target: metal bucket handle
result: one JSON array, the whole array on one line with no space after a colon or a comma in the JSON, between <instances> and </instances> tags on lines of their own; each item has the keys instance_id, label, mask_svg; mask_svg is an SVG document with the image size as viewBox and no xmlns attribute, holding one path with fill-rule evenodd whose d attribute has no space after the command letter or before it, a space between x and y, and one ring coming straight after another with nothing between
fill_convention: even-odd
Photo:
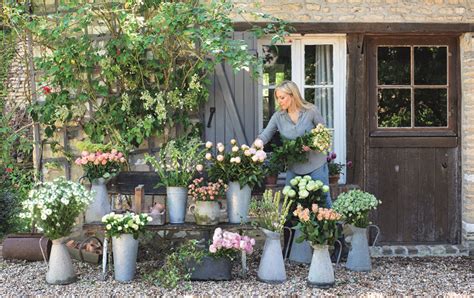
<instances>
[{"instance_id":1,"label":"metal bucket handle","mask_svg":"<svg viewBox=\"0 0 474 298\"><path fill-rule=\"evenodd\" d=\"M87 178L84 174L84 176L82 176L78 179L78 183L82 183L82 179L83 180Z\"/></svg>"},{"instance_id":2,"label":"metal bucket handle","mask_svg":"<svg viewBox=\"0 0 474 298\"><path fill-rule=\"evenodd\" d=\"M41 252L45 263L49 270L49 265L47 261L45 253L42 247L41 243L43 239L46 239L44 235L39 239L39 244L40 250Z\"/></svg>"},{"instance_id":3,"label":"metal bucket handle","mask_svg":"<svg viewBox=\"0 0 474 298\"><path fill-rule=\"evenodd\" d=\"M102 249L103 245L102 241L98 238L94 236L91 236L82 241L79 247L79 255L82 262L84 262L83 252L82 251L85 245L89 240L94 239L100 244L100 245Z\"/></svg>"},{"instance_id":4,"label":"metal bucket handle","mask_svg":"<svg viewBox=\"0 0 474 298\"><path fill-rule=\"evenodd\" d=\"M377 232L376 236L371 246L371 247L375 246L376 243L380 233L380 229L377 225L371 224L372 225L368 225L367 227L369 231L371 227L376 228Z\"/></svg>"},{"instance_id":5,"label":"metal bucket handle","mask_svg":"<svg viewBox=\"0 0 474 298\"><path fill-rule=\"evenodd\" d=\"M336 261L336 265L338 265L340 261L341 256L343 247L342 242L338 240L336 240L335 243L338 243L340 250L339 248L339 253L337 258Z\"/></svg>"},{"instance_id":6,"label":"metal bucket handle","mask_svg":"<svg viewBox=\"0 0 474 298\"><path fill-rule=\"evenodd\" d=\"M288 258L287 254L288 255L289 246L291 245L291 238L293 231L291 228L284 226L283 229L285 229L289 230L290 234L290 237L288 242L285 248L285 253L283 255L285 260L286 259Z\"/></svg>"}]
</instances>

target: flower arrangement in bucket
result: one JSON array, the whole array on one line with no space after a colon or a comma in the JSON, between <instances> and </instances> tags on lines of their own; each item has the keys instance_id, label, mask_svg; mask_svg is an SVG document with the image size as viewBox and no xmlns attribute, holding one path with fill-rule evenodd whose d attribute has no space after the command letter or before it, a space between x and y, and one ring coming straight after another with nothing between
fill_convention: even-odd
<instances>
[{"instance_id":1,"label":"flower arrangement in bucket","mask_svg":"<svg viewBox=\"0 0 474 298\"><path fill-rule=\"evenodd\" d=\"M109 152L103 152L99 150L94 153L90 153L87 151L83 151L80 157L76 159L75 163L83 167L84 175L91 183L91 189L94 193L94 199L88 207L85 214L85 220L87 223L100 221L101 217L109 212L111 208L109 201L106 184L109 180L120 172L126 162L126 160L122 152L113 149Z\"/></svg>"},{"instance_id":2,"label":"flower arrangement in bucket","mask_svg":"<svg viewBox=\"0 0 474 298\"><path fill-rule=\"evenodd\" d=\"M145 225L154 219L146 214L136 214L132 213L118 214L111 212L103 217L102 221L105 225L107 237L112 237L112 245L114 265L114 275L116 280L121 281L129 281L133 279L136 269L136 262L138 250L138 237L145 229Z\"/></svg>"},{"instance_id":3,"label":"flower arrangement in bucket","mask_svg":"<svg viewBox=\"0 0 474 298\"><path fill-rule=\"evenodd\" d=\"M210 141L205 144L208 151L205 156L208 161L209 167L209 178L213 181L220 179L227 182L229 187L226 194L228 215L230 223L240 223L248 221L248 210L250 202L251 190L256 184L260 186L265 174L263 164L267 156L263 149L263 142L257 142L251 147L244 144L240 146L235 139L230 140L231 147L230 152L225 152L225 146L221 143L216 144L216 156L214 157L211 152L213 145Z\"/></svg>"},{"instance_id":4,"label":"flower arrangement in bucket","mask_svg":"<svg viewBox=\"0 0 474 298\"><path fill-rule=\"evenodd\" d=\"M342 216L332 209L322 208L316 204L312 204L311 209L298 205L293 214L298 217L299 221L297 227L301 232L301 236L296 239L297 242L309 241L313 247L313 256L311 262L308 278L308 285L314 287L326 288L334 285L334 272L328 250L328 246L334 244L338 236L337 222Z\"/></svg>"},{"instance_id":5,"label":"flower arrangement in bucket","mask_svg":"<svg viewBox=\"0 0 474 298\"><path fill-rule=\"evenodd\" d=\"M205 150L203 148L201 140L196 137L183 137L176 140L171 140L162 147L158 154L157 159L146 154L145 161L149 162L159 176L160 180L156 187L165 186L167 191L166 206L168 217L171 223L184 223L185 218L188 192L187 188L190 183L197 172L203 170L203 162Z\"/></svg>"},{"instance_id":6,"label":"flower arrangement in bucket","mask_svg":"<svg viewBox=\"0 0 474 298\"><path fill-rule=\"evenodd\" d=\"M375 227L379 233L378 227L371 224L369 220L369 212L376 209L381 202L372 194L359 190L349 190L351 191L340 194L334 203L333 208L341 214L345 223L349 225L352 233L351 240L351 248L348 255L346 266L349 270L358 271L371 271L371 263L368 244L367 233L367 228L371 226ZM378 233L374 241L375 244L378 234Z\"/></svg>"},{"instance_id":7,"label":"flower arrangement in bucket","mask_svg":"<svg viewBox=\"0 0 474 298\"><path fill-rule=\"evenodd\" d=\"M37 183L35 187L30 191L28 199L22 203L26 211L19 215L23 218L29 218L34 221L37 227L43 231L45 236L53 240L53 245L49 261L49 267L46 277L46 281L51 284L66 284L74 281L76 278L68 251L64 243L65 239L71 232L76 222L76 218L84 211L93 198L91 194L83 185L66 180L63 176L50 182Z\"/></svg>"},{"instance_id":8,"label":"flower arrangement in bucket","mask_svg":"<svg viewBox=\"0 0 474 298\"><path fill-rule=\"evenodd\" d=\"M272 189L267 189L264 193L262 199L252 201L250 211L255 218L252 224L262 229L265 235L265 244L262 256L260 262L257 277L262 281L272 283L279 283L286 281L286 273L281 246L281 234L284 228L288 228L284 226L293 201L285 195L282 203L280 191L273 194ZM286 247L285 256L288 249Z\"/></svg>"},{"instance_id":9,"label":"flower arrangement in bucket","mask_svg":"<svg viewBox=\"0 0 474 298\"><path fill-rule=\"evenodd\" d=\"M188 187L188 193L195 202L189 208L190 212L193 214L198 225L213 225L218 224L221 210L219 199L223 199L227 190L227 186L222 179L218 179L217 182L205 182L204 177L194 179L192 183Z\"/></svg>"}]
</instances>

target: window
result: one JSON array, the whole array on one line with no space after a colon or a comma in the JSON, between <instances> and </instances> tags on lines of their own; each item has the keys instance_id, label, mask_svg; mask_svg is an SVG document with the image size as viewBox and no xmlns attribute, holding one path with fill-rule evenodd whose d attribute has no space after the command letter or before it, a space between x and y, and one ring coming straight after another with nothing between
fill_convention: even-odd
<instances>
[{"instance_id":1,"label":"window","mask_svg":"<svg viewBox=\"0 0 474 298\"><path fill-rule=\"evenodd\" d=\"M266 126L271 116L278 108L274 98L274 87L284 80L293 80L299 87L301 93L306 100L316 105L324 118L328 127L333 130L333 142L334 150L338 156L338 162L345 163L346 153L345 106L346 42L345 35L312 36L307 35L303 36L291 36L288 43L270 45L269 40L259 40L259 55L265 60L259 86L260 102L260 131Z\"/></svg>"},{"instance_id":2,"label":"window","mask_svg":"<svg viewBox=\"0 0 474 298\"><path fill-rule=\"evenodd\" d=\"M374 116L371 120L371 135L419 135L428 133L446 135L454 134L455 116L454 72L453 53L456 49L454 41L447 37L435 37L413 38L386 38L374 39L372 46L373 52L369 60L369 67L371 90L371 111Z\"/></svg>"}]
</instances>

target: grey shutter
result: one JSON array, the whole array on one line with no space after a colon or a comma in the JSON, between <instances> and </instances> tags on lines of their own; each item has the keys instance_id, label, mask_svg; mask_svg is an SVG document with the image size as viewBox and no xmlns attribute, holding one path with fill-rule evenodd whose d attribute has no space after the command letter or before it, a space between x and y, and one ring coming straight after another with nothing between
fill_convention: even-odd
<instances>
[{"instance_id":1,"label":"grey shutter","mask_svg":"<svg viewBox=\"0 0 474 298\"><path fill-rule=\"evenodd\" d=\"M205 140L215 143L220 142L228 145L232 138L236 139L240 144L251 144L255 138L258 132L258 100L257 91L258 89L257 80L252 78L248 72L242 71L235 73L230 66L222 64L217 66L215 70L214 75L211 79L212 83L210 87L210 92L209 99L205 106L204 114ZM256 53L257 47L257 41L251 34L242 32L234 32L234 39L243 39L247 41L249 51Z\"/></svg>"}]
</instances>

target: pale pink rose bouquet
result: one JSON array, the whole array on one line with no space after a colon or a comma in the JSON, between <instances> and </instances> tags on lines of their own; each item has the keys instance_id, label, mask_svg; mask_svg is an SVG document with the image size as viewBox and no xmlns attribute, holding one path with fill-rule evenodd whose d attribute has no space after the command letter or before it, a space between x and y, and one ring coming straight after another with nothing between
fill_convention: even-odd
<instances>
[{"instance_id":1,"label":"pale pink rose bouquet","mask_svg":"<svg viewBox=\"0 0 474 298\"><path fill-rule=\"evenodd\" d=\"M98 151L94 153L90 153L87 151L83 151L80 157L75 160L75 164L82 166L84 170L84 176L91 182L101 178L107 180L118 174L125 164L126 163L126 159L123 153L114 149L109 152Z\"/></svg>"},{"instance_id":2,"label":"pale pink rose bouquet","mask_svg":"<svg viewBox=\"0 0 474 298\"><path fill-rule=\"evenodd\" d=\"M258 143L258 142L251 147L245 144L239 145L236 140L232 139L230 142L231 146L227 152L225 147L221 142L216 145L215 155L212 155L213 145L210 141L205 144L208 151L205 156L210 167L208 172L211 180L215 181L221 179L227 182L239 182L241 187L248 185L252 188L256 185L260 186L265 175L265 171L263 164L267 156L263 149L263 142Z\"/></svg>"},{"instance_id":3,"label":"pale pink rose bouquet","mask_svg":"<svg viewBox=\"0 0 474 298\"><path fill-rule=\"evenodd\" d=\"M216 182L205 182L203 177L194 179L192 183L188 187L188 193L194 201L215 201L224 197L227 189L227 185L220 179Z\"/></svg>"},{"instance_id":4,"label":"pale pink rose bouquet","mask_svg":"<svg viewBox=\"0 0 474 298\"><path fill-rule=\"evenodd\" d=\"M214 232L212 244L209 247L209 251L212 256L219 257L227 257L233 259L238 252L245 252L246 254L250 254L254 251L255 239L251 238L247 236L241 236L240 234L222 230L221 228L216 228Z\"/></svg>"},{"instance_id":5,"label":"pale pink rose bouquet","mask_svg":"<svg viewBox=\"0 0 474 298\"><path fill-rule=\"evenodd\" d=\"M298 217L299 223L298 221L297 227L301 232L301 236L296 239L297 244L305 240L309 241L314 245L318 244L325 245L332 245L339 236L336 223L343 217L333 209L323 208L316 204L312 204L311 209L307 208L304 208L299 204L293 214L294 216Z\"/></svg>"}]
</instances>

